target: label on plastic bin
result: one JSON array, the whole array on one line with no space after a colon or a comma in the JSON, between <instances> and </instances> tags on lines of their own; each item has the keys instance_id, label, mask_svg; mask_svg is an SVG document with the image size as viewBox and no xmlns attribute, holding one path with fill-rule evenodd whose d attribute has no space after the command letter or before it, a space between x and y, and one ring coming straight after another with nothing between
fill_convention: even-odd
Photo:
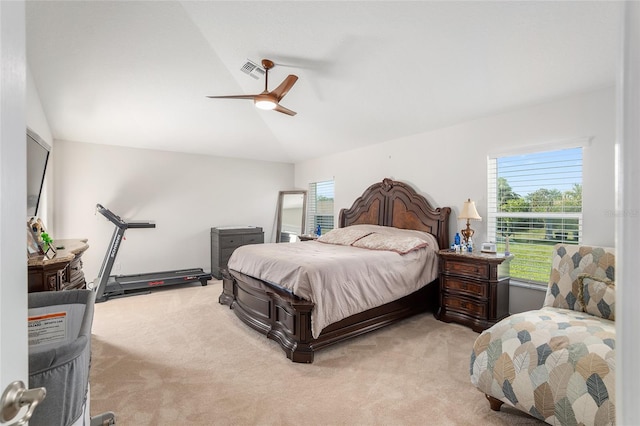
<instances>
[{"instance_id":1,"label":"label on plastic bin","mask_svg":"<svg viewBox=\"0 0 640 426\"><path fill-rule=\"evenodd\" d=\"M66 337L67 321L67 312L59 312L54 313L28 317L29 344L31 347L65 341Z\"/></svg>"}]
</instances>

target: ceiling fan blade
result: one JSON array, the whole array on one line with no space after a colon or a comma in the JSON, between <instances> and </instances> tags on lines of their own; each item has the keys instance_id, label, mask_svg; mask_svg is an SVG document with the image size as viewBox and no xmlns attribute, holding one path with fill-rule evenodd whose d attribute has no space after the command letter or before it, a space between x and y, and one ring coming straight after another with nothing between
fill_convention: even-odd
<instances>
[{"instance_id":1,"label":"ceiling fan blade","mask_svg":"<svg viewBox=\"0 0 640 426\"><path fill-rule=\"evenodd\" d=\"M270 94L275 95L279 102L288 92L298 79L298 77L294 75L288 75L285 79L277 88L270 92Z\"/></svg>"},{"instance_id":2,"label":"ceiling fan blade","mask_svg":"<svg viewBox=\"0 0 640 426\"><path fill-rule=\"evenodd\" d=\"M228 95L226 96L207 96L207 98L230 99L248 99L253 100L257 95Z\"/></svg>"},{"instance_id":3,"label":"ceiling fan blade","mask_svg":"<svg viewBox=\"0 0 640 426\"><path fill-rule=\"evenodd\" d=\"M273 111L277 111L291 116L295 116L297 113L278 104L277 103Z\"/></svg>"}]
</instances>

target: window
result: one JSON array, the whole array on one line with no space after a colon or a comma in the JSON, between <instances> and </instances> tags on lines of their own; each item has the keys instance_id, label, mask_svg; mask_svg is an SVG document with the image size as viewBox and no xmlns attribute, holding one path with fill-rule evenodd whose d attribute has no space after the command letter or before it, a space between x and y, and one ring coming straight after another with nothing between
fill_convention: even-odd
<instances>
[{"instance_id":1,"label":"window","mask_svg":"<svg viewBox=\"0 0 640 426\"><path fill-rule=\"evenodd\" d=\"M498 251L504 251L507 237L509 242L509 251L516 256L510 265L511 276L522 281L542 283L548 283L552 248L557 243L580 244L582 237L582 147L512 156L494 157L488 159L488 238L497 243Z\"/></svg>"},{"instance_id":2,"label":"window","mask_svg":"<svg viewBox=\"0 0 640 426\"><path fill-rule=\"evenodd\" d=\"M307 214L308 222L308 232L314 235L318 225L320 225L322 234L323 234L334 228L334 180L311 183L309 187L308 198L308 210Z\"/></svg>"}]
</instances>

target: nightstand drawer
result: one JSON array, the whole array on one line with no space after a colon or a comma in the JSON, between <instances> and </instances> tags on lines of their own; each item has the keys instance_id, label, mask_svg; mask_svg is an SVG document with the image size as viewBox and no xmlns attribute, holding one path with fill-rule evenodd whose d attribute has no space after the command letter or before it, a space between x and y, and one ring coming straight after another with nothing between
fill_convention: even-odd
<instances>
[{"instance_id":1,"label":"nightstand drawer","mask_svg":"<svg viewBox=\"0 0 640 426\"><path fill-rule=\"evenodd\" d=\"M488 296L488 285L486 282L480 283L466 280L454 277L443 276L443 289L448 292L467 295L476 298L482 298L486 299Z\"/></svg>"},{"instance_id":2,"label":"nightstand drawer","mask_svg":"<svg viewBox=\"0 0 640 426\"><path fill-rule=\"evenodd\" d=\"M464 275L475 278L485 279L489 278L489 265L485 263L468 262L462 261L450 260L445 261L444 269L445 273Z\"/></svg>"},{"instance_id":3,"label":"nightstand drawer","mask_svg":"<svg viewBox=\"0 0 640 426\"><path fill-rule=\"evenodd\" d=\"M487 306L486 303L481 303L469 300L464 298L458 297L453 297L445 294L443 297L443 301L446 308L451 311L455 311L475 317L480 318L486 318L486 310Z\"/></svg>"}]
</instances>

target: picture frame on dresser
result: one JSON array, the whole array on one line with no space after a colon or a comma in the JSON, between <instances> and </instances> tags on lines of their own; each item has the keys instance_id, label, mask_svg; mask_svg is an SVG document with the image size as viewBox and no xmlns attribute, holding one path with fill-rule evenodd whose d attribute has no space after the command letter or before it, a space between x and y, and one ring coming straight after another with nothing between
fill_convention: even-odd
<instances>
[{"instance_id":1,"label":"picture frame on dresser","mask_svg":"<svg viewBox=\"0 0 640 426\"><path fill-rule=\"evenodd\" d=\"M42 247L39 245L37 239L29 225L27 225L27 252L28 258L43 255Z\"/></svg>"},{"instance_id":2,"label":"picture frame on dresser","mask_svg":"<svg viewBox=\"0 0 640 426\"><path fill-rule=\"evenodd\" d=\"M52 241L45 241L44 236L48 236L46 229L41 219L36 217L31 217L27 223L27 238L28 254L30 257L32 252L34 256L43 255L48 259L53 259L56 254L56 249Z\"/></svg>"}]
</instances>

